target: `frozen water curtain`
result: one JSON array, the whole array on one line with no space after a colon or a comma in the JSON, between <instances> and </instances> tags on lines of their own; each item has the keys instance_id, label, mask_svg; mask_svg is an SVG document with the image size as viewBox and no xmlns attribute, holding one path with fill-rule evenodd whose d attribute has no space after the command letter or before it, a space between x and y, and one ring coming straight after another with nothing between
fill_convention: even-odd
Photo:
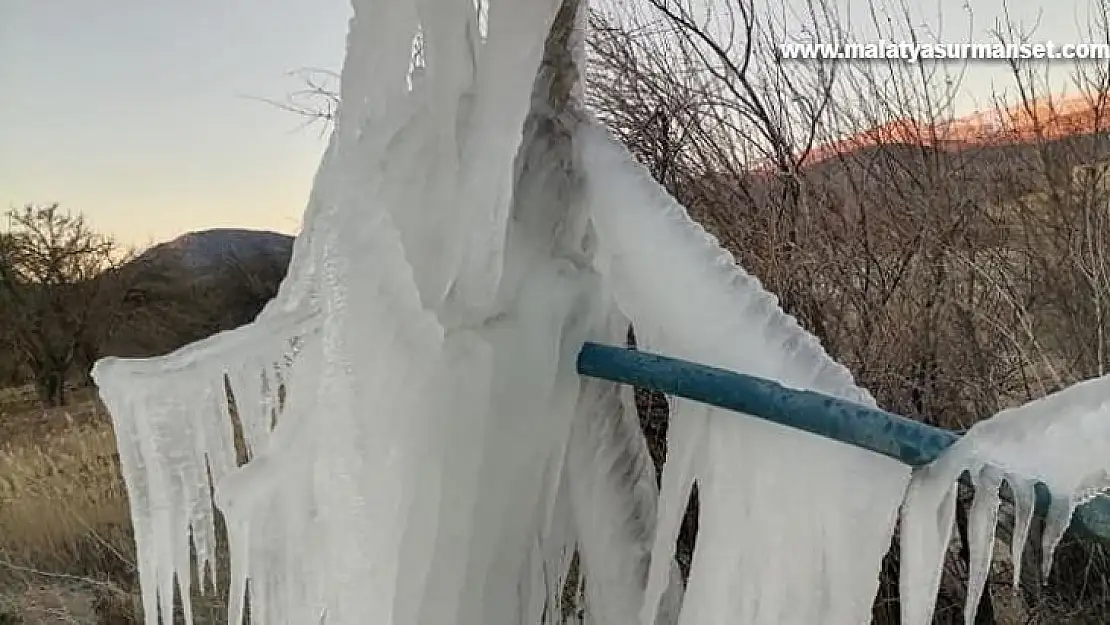
<instances>
[{"instance_id":1,"label":"frozen water curtain","mask_svg":"<svg viewBox=\"0 0 1110 625\"><path fill-rule=\"evenodd\" d=\"M226 522L231 552L230 622L266 625L755 624L835 625L868 622L879 573L911 475L909 467L889 458L709 406L676 400L661 489L626 387L576 375L575 358L584 341L620 344L633 323L641 346L873 406L872 397L658 186L581 107L585 0L354 0L336 125L318 170L287 278L276 297L254 322L153 359L99 361L93 373L114 422L132 510L147 624L170 620L177 585L189 624L191 584L211 580L217 509ZM695 480L700 486L700 530L690 578L683 583L673 557L678 528ZM926 504L944 496L944 488L920 491Z\"/></svg>"}]
</instances>

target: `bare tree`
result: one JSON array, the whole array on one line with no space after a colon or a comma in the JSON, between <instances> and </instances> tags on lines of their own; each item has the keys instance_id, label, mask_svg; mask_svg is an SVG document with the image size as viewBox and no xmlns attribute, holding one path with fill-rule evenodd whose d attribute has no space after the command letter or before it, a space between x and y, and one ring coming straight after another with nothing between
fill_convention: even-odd
<instances>
[{"instance_id":1,"label":"bare tree","mask_svg":"<svg viewBox=\"0 0 1110 625\"><path fill-rule=\"evenodd\" d=\"M338 73L329 70L318 68L303 68L289 73L303 84L301 88L289 93L283 102L264 98L257 98L261 101L304 118L304 126L321 123L326 130L335 119L339 105Z\"/></svg>"},{"instance_id":2,"label":"bare tree","mask_svg":"<svg viewBox=\"0 0 1110 625\"><path fill-rule=\"evenodd\" d=\"M731 247L749 250L759 259L761 276L791 310L801 308L797 286L808 281L806 275L772 270L777 265L805 266L789 259L799 253L808 210L798 174L811 149L823 140L823 120L831 100L837 68L823 61L793 66L779 62L777 46L788 37L783 20L748 0L730 0L711 7L686 0L650 0L593 16L589 41L591 58L589 104L661 182ZM812 1L805 6L810 31L823 38L839 39L842 30L827 5ZM763 180L751 181L752 170L763 172ZM775 210L756 209L773 205Z\"/></svg>"},{"instance_id":3,"label":"bare tree","mask_svg":"<svg viewBox=\"0 0 1110 625\"><path fill-rule=\"evenodd\" d=\"M40 399L45 406L56 406L65 402L65 384L83 345L90 342L92 321L100 303L103 282L97 279L118 261L118 249L112 240L93 231L81 215L70 214L53 204L44 206L29 205L9 213L13 228L0 252L0 307L18 355L33 376Z\"/></svg>"}]
</instances>

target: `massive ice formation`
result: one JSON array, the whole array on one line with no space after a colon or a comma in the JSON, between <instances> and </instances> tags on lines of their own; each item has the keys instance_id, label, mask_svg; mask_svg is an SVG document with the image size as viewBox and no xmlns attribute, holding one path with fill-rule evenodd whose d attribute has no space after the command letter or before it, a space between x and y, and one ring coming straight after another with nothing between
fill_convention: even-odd
<instances>
[{"instance_id":1,"label":"massive ice formation","mask_svg":"<svg viewBox=\"0 0 1110 625\"><path fill-rule=\"evenodd\" d=\"M910 474L908 467L888 458L741 415L679 401L672 420L663 483L663 520L653 549L657 568L651 578L643 622L651 623L655 596L663 589L665 562L672 558L678 527L694 479L699 482L701 521L682 623L868 623L882 558L889 547L899 505ZM871 395L854 385L848 371L825 354L818 342L778 308L776 301L726 253L599 128L581 128L579 136L585 170L607 174L588 178L587 189L602 251L600 263L619 308L627 311L637 330L638 344L656 351L780 381L784 384L873 405ZM798 588L805 588L806 600L798 600Z\"/></svg>"},{"instance_id":2,"label":"massive ice formation","mask_svg":"<svg viewBox=\"0 0 1110 625\"><path fill-rule=\"evenodd\" d=\"M132 509L147 624L169 617L178 583L188 624L193 565L202 586L214 565L216 507L226 520L231 548L231 622L240 623L248 595L251 622L267 625L496 625L577 622L604 624L654 623L839 624L868 622L881 564L912 472L893 460L744 416L676 401L661 491L625 388L575 375L575 355L585 340L619 343L632 321L642 346L872 405L873 399L735 263L579 106L583 4L576 0L490 0L483 24L471 0L354 0L337 124L320 166L286 281L256 322L155 359L100 361L93 372L115 424ZM920 587L908 604L917 613L932 607L929 590L957 468L971 467L988 492L975 532L987 542L999 475L1034 475L1065 494L1094 484L1076 472L1042 474L1017 454L986 425L966 440L976 453L959 453L915 481L903 547L925 562L906 577ZM700 484L700 533L687 589L672 557L679 523L695 480ZM1075 443L1064 426L1049 436L1057 450ZM1054 529L1070 514L1072 502L1053 509ZM1027 421L1045 409L1034 406L1005 422ZM424 40L422 62L413 67L413 39ZM1027 518L1028 492L1018 487L1020 516ZM1006 461L998 472L982 461L996 453ZM236 462L240 439L249 461Z\"/></svg>"}]
</instances>

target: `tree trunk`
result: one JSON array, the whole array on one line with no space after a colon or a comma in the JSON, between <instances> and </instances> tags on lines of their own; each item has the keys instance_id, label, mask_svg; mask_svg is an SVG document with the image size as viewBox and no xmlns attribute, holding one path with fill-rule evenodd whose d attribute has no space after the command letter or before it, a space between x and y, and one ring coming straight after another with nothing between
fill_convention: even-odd
<instances>
[{"instance_id":1,"label":"tree trunk","mask_svg":"<svg viewBox=\"0 0 1110 625\"><path fill-rule=\"evenodd\" d=\"M36 388L40 402L44 408L51 408L64 405L66 399L65 394L65 372L55 368L51 368L43 371L36 372Z\"/></svg>"}]
</instances>

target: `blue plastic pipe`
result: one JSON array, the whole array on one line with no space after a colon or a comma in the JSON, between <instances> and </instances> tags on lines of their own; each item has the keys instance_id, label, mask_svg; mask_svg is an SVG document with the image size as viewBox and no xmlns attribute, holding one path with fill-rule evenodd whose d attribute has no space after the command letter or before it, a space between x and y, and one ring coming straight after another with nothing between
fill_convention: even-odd
<instances>
[{"instance_id":1,"label":"blue plastic pipe","mask_svg":"<svg viewBox=\"0 0 1110 625\"><path fill-rule=\"evenodd\" d=\"M627 384L736 411L849 444L896 459L911 466L919 467L930 463L959 438L958 434L895 414L815 392L791 389L773 381L687 361L625 348L586 343L579 353L576 367L580 375ZM1100 496L1077 509L1072 527L1103 543L1110 545L1110 498ZM1050 493L1045 485L1037 483L1037 513L1043 516L1048 508Z\"/></svg>"}]
</instances>

